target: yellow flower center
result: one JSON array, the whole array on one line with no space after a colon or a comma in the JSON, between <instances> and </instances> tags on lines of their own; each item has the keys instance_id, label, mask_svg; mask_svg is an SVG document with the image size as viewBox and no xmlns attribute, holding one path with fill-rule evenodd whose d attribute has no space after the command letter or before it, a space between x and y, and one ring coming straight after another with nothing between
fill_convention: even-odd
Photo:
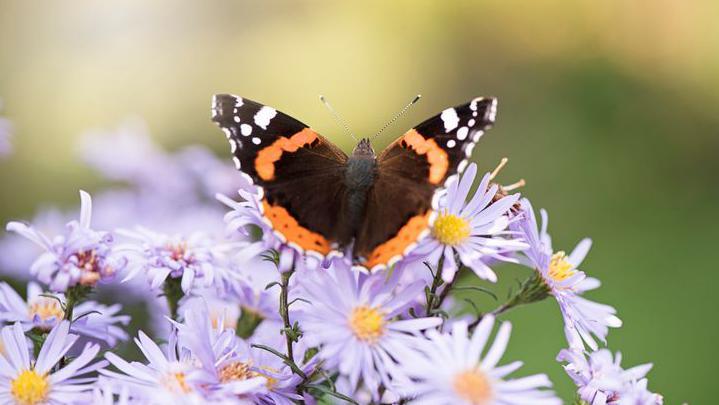
<instances>
[{"instance_id":1,"label":"yellow flower center","mask_svg":"<svg viewBox=\"0 0 719 405\"><path fill-rule=\"evenodd\" d=\"M10 387L10 391L17 404L22 405L33 405L45 402L48 396L50 386L46 376L38 374L35 370L24 370L15 379L11 381Z\"/></svg>"},{"instance_id":2,"label":"yellow flower center","mask_svg":"<svg viewBox=\"0 0 719 405\"><path fill-rule=\"evenodd\" d=\"M83 271L80 277L80 284L84 286L95 286L103 275L107 276L111 275L114 271L111 267L107 266L102 269L100 261L94 249L88 251L77 252L76 255L78 262L77 267Z\"/></svg>"},{"instance_id":3,"label":"yellow flower center","mask_svg":"<svg viewBox=\"0 0 719 405\"><path fill-rule=\"evenodd\" d=\"M172 372L165 376L163 381L163 385L171 391L177 393L188 393L192 391L192 389L186 381L186 377L184 372Z\"/></svg>"},{"instance_id":4,"label":"yellow flower center","mask_svg":"<svg viewBox=\"0 0 719 405\"><path fill-rule=\"evenodd\" d=\"M432 230L434 237L443 244L452 246L460 244L470 236L470 225L468 221L461 217L451 214L445 212L438 217L435 221Z\"/></svg>"},{"instance_id":5,"label":"yellow flower center","mask_svg":"<svg viewBox=\"0 0 719 405\"><path fill-rule=\"evenodd\" d=\"M558 282L566 279L576 273L576 270L574 270L573 265L569 263L566 259L566 255L564 251L559 251L552 256L550 261L548 275L554 280Z\"/></svg>"},{"instance_id":6,"label":"yellow flower center","mask_svg":"<svg viewBox=\"0 0 719 405\"><path fill-rule=\"evenodd\" d=\"M232 381L241 380L245 380L257 376L257 373L251 370L248 363L241 362L237 361L239 362L234 362L222 367L219 372L220 382L225 383Z\"/></svg>"},{"instance_id":7,"label":"yellow flower center","mask_svg":"<svg viewBox=\"0 0 719 405\"><path fill-rule=\"evenodd\" d=\"M383 313L377 309L366 306L361 306L354 308L350 316L349 324L353 332L358 339L372 343L376 342L384 333L384 327L385 321Z\"/></svg>"},{"instance_id":8,"label":"yellow flower center","mask_svg":"<svg viewBox=\"0 0 719 405\"><path fill-rule=\"evenodd\" d=\"M31 318L38 317L43 321L53 318L57 320L63 319L65 314L58 300L42 296L38 296L32 300L29 306L29 314Z\"/></svg>"},{"instance_id":9,"label":"yellow flower center","mask_svg":"<svg viewBox=\"0 0 719 405\"><path fill-rule=\"evenodd\" d=\"M173 260L177 261L181 261L185 259L185 255L187 251L188 247L188 243L186 241L182 241L177 243L172 244L168 244L166 247L169 252L170 252L170 256Z\"/></svg>"},{"instance_id":10,"label":"yellow flower center","mask_svg":"<svg viewBox=\"0 0 719 405\"><path fill-rule=\"evenodd\" d=\"M470 370L457 374L454 379L453 387L457 395L470 403L474 405L484 405L490 403L492 395L490 383L484 373L479 370Z\"/></svg>"}]
</instances>

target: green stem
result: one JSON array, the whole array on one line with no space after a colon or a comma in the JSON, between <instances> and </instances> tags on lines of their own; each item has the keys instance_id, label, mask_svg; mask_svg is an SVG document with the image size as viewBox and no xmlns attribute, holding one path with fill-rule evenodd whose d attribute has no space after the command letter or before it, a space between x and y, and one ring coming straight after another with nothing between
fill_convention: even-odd
<instances>
[{"instance_id":1,"label":"green stem","mask_svg":"<svg viewBox=\"0 0 719 405\"><path fill-rule=\"evenodd\" d=\"M287 356L290 361L294 362L293 349L293 344L297 337L294 333L289 317L288 295L289 291L289 281L294 272L294 268L288 271L281 273L281 283L280 306L280 314L283 321L284 333L286 338Z\"/></svg>"},{"instance_id":2,"label":"green stem","mask_svg":"<svg viewBox=\"0 0 719 405\"><path fill-rule=\"evenodd\" d=\"M184 296L181 286L181 278L173 278L169 277L171 278L167 278L163 284L163 293L166 298L171 318L176 321L178 318L178 311L179 303L180 299Z\"/></svg>"},{"instance_id":3,"label":"green stem","mask_svg":"<svg viewBox=\"0 0 719 405\"><path fill-rule=\"evenodd\" d=\"M490 312L491 315L496 316L506 312L516 307L536 302L543 300L549 296L550 290L548 286L541 276L539 272L535 271L533 275L528 278L521 284L520 289L505 302ZM481 316L470 325L470 328L474 327L481 321L482 317Z\"/></svg>"},{"instance_id":4,"label":"green stem","mask_svg":"<svg viewBox=\"0 0 719 405\"><path fill-rule=\"evenodd\" d=\"M77 285L70 288L66 291L66 301L64 311L64 320L73 321L73 315L74 307L78 304L82 302L88 296L92 289L90 286Z\"/></svg>"},{"instance_id":5,"label":"green stem","mask_svg":"<svg viewBox=\"0 0 719 405\"><path fill-rule=\"evenodd\" d=\"M441 256L438 263L431 286L427 294L426 316L431 316L435 309L439 308L444 298L443 296L438 297L436 293L439 288L444 282L442 278L442 271L444 263L444 256Z\"/></svg>"}]
</instances>

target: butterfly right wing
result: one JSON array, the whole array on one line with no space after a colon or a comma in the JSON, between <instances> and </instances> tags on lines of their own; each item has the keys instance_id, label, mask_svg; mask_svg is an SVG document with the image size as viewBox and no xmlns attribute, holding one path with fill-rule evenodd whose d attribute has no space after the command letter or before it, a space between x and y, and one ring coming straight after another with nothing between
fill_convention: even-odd
<instances>
[{"instance_id":1,"label":"butterfly right wing","mask_svg":"<svg viewBox=\"0 0 719 405\"><path fill-rule=\"evenodd\" d=\"M343 177L347 156L336 146L301 122L272 108L250 100L227 94L213 96L212 119L225 133L231 146L231 150L236 167L259 187L264 216L271 224L276 234L287 243L300 250L325 256L336 246L339 218L345 192Z\"/></svg>"},{"instance_id":2,"label":"butterfly right wing","mask_svg":"<svg viewBox=\"0 0 719 405\"><path fill-rule=\"evenodd\" d=\"M497 102L495 98L476 98L468 103L447 109L411 129L385 149L379 156L377 178L367 198L366 214L354 246L354 253L363 267L374 270L390 266L410 251L419 239L428 233L436 205L436 199L444 188L464 169L476 143L484 132L494 124L496 114Z\"/></svg>"}]
</instances>

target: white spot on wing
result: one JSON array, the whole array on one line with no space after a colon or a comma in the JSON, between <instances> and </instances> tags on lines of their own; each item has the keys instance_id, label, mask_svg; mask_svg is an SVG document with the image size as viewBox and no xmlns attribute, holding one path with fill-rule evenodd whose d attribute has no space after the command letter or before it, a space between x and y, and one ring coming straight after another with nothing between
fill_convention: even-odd
<instances>
[{"instance_id":1,"label":"white spot on wing","mask_svg":"<svg viewBox=\"0 0 719 405\"><path fill-rule=\"evenodd\" d=\"M253 137L252 140L253 144L258 145L261 143L261 139L258 137Z\"/></svg>"},{"instance_id":2,"label":"white spot on wing","mask_svg":"<svg viewBox=\"0 0 719 405\"><path fill-rule=\"evenodd\" d=\"M240 121L240 117L237 115L236 114L233 118L234 122L239 123Z\"/></svg>"},{"instance_id":3,"label":"white spot on wing","mask_svg":"<svg viewBox=\"0 0 719 405\"><path fill-rule=\"evenodd\" d=\"M225 134L225 135L228 139L231 138L232 134L231 130L228 128L224 128L223 126L222 130Z\"/></svg>"},{"instance_id":4,"label":"white spot on wing","mask_svg":"<svg viewBox=\"0 0 719 405\"><path fill-rule=\"evenodd\" d=\"M465 150L465 153L467 157L470 157L474 148L475 144L473 143L469 144L468 144Z\"/></svg>"},{"instance_id":5,"label":"white spot on wing","mask_svg":"<svg viewBox=\"0 0 719 405\"><path fill-rule=\"evenodd\" d=\"M233 153L234 154L237 148L237 142L233 139L229 139L229 141L231 149L231 153Z\"/></svg>"},{"instance_id":6,"label":"white spot on wing","mask_svg":"<svg viewBox=\"0 0 719 405\"><path fill-rule=\"evenodd\" d=\"M233 157L233 161L237 170L240 170L241 168L241 164L240 160L236 157Z\"/></svg>"},{"instance_id":7,"label":"white spot on wing","mask_svg":"<svg viewBox=\"0 0 719 405\"><path fill-rule=\"evenodd\" d=\"M242 98L241 97L237 97L235 102L235 106L238 107L242 106L244 103Z\"/></svg>"},{"instance_id":8,"label":"white spot on wing","mask_svg":"<svg viewBox=\"0 0 719 405\"><path fill-rule=\"evenodd\" d=\"M476 124L476 120L474 119L470 119L468 123L468 126L472 127Z\"/></svg>"},{"instance_id":9,"label":"white spot on wing","mask_svg":"<svg viewBox=\"0 0 719 405\"><path fill-rule=\"evenodd\" d=\"M465 140L467 136L469 131L468 127L464 126L457 131L457 139L461 141Z\"/></svg>"},{"instance_id":10,"label":"white spot on wing","mask_svg":"<svg viewBox=\"0 0 719 405\"><path fill-rule=\"evenodd\" d=\"M482 131L477 131L473 136L473 137L472 141L476 143L477 142L478 142L481 137L482 136L484 132Z\"/></svg>"},{"instance_id":11,"label":"white spot on wing","mask_svg":"<svg viewBox=\"0 0 719 405\"><path fill-rule=\"evenodd\" d=\"M447 146L448 148L452 148L457 145L456 144L455 140L451 139L448 141L447 142Z\"/></svg>"},{"instance_id":12,"label":"white spot on wing","mask_svg":"<svg viewBox=\"0 0 719 405\"><path fill-rule=\"evenodd\" d=\"M244 136L248 136L251 135L252 131L252 126L248 124L241 124L240 127L241 134Z\"/></svg>"},{"instance_id":13,"label":"white spot on wing","mask_svg":"<svg viewBox=\"0 0 719 405\"><path fill-rule=\"evenodd\" d=\"M258 126L265 130L266 130L272 118L276 117L277 111L272 108L267 106L263 106L254 116L254 123Z\"/></svg>"},{"instance_id":14,"label":"white spot on wing","mask_svg":"<svg viewBox=\"0 0 719 405\"><path fill-rule=\"evenodd\" d=\"M492 99L492 101L489 110L488 119L492 122L494 122L496 117L497 111L497 99Z\"/></svg>"},{"instance_id":15,"label":"white spot on wing","mask_svg":"<svg viewBox=\"0 0 719 405\"><path fill-rule=\"evenodd\" d=\"M442 120L445 128L445 132L449 132L457 127L459 123L459 118L455 109L453 108L448 108L441 113L440 117Z\"/></svg>"}]
</instances>

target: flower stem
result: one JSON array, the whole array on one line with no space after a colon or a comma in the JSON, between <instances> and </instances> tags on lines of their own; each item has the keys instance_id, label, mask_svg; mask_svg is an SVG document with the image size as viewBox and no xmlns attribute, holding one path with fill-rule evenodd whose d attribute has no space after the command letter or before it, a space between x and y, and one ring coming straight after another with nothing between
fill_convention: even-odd
<instances>
[{"instance_id":1,"label":"flower stem","mask_svg":"<svg viewBox=\"0 0 719 405\"><path fill-rule=\"evenodd\" d=\"M69 288L66 292L66 301L64 311L64 319L73 322L73 315L74 307L81 302L88 296L92 289L90 286L77 285Z\"/></svg>"},{"instance_id":2,"label":"flower stem","mask_svg":"<svg viewBox=\"0 0 719 405\"><path fill-rule=\"evenodd\" d=\"M180 299L184 296L181 286L181 278L173 278L169 277L171 278L167 278L163 284L163 293L166 298L168 305L170 315L173 320L177 320L178 316L178 311L179 303Z\"/></svg>"},{"instance_id":3,"label":"flower stem","mask_svg":"<svg viewBox=\"0 0 719 405\"><path fill-rule=\"evenodd\" d=\"M437 290L441 287L444 282L442 276L442 271L444 263L444 256L441 256L438 263L437 268L434 274L433 280L431 286L428 291L426 289L426 316L432 316L435 310L439 308L446 295L444 292L439 296L437 296ZM445 289L447 290L448 285Z\"/></svg>"},{"instance_id":4,"label":"flower stem","mask_svg":"<svg viewBox=\"0 0 719 405\"><path fill-rule=\"evenodd\" d=\"M518 306L529 304L543 300L549 296L550 289L542 278L539 272L535 271L533 275L528 278L520 285L520 289L505 302L490 312L491 315L496 316L506 312ZM483 316L479 316L478 319L471 323L470 327L476 326L481 320Z\"/></svg>"},{"instance_id":5,"label":"flower stem","mask_svg":"<svg viewBox=\"0 0 719 405\"><path fill-rule=\"evenodd\" d=\"M294 268L281 274L281 279L280 308L279 308L284 327L283 331L286 338L287 356L290 361L294 362L293 349L293 343L298 340L299 336L296 335L289 318L289 307L288 303L289 281L294 272Z\"/></svg>"}]
</instances>

